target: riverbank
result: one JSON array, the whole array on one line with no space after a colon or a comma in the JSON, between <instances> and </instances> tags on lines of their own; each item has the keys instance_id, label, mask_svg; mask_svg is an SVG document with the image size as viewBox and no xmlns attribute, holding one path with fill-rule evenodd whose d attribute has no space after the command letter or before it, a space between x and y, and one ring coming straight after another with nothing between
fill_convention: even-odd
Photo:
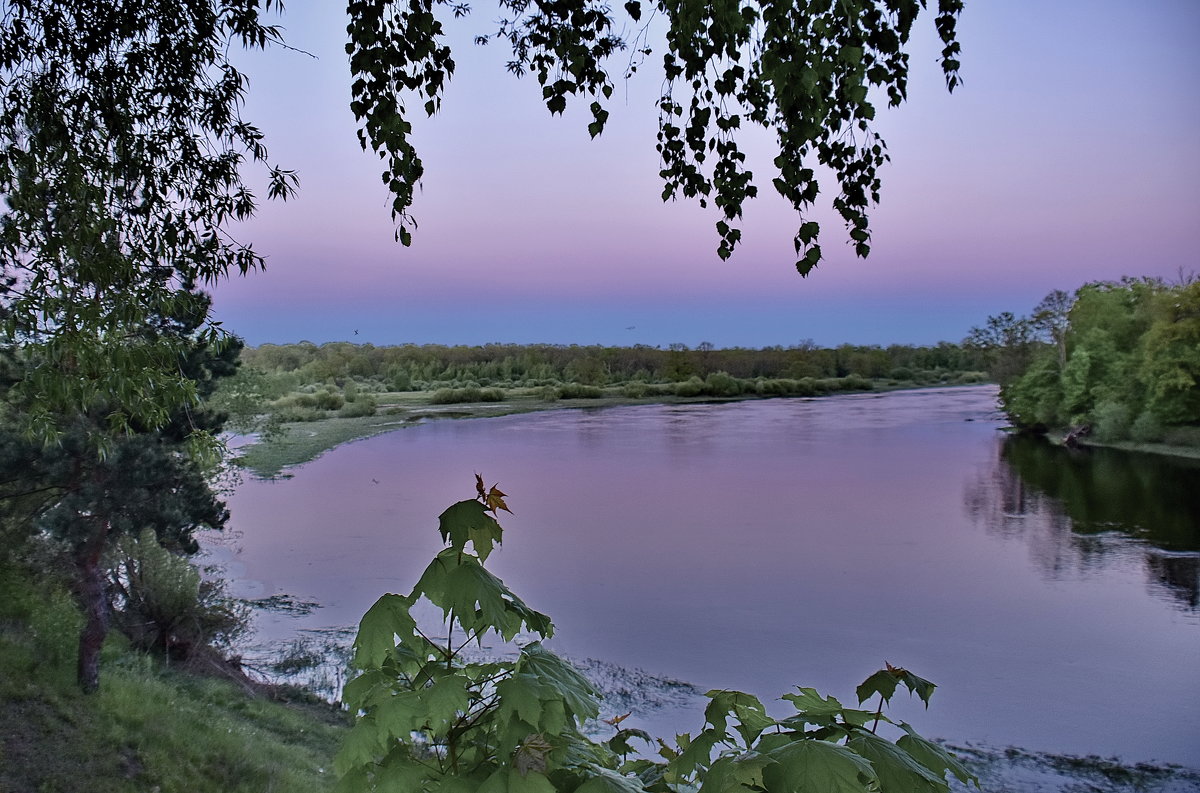
<instances>
[{"instance_id":1,"label":"riverbank","mask_svg":"<svg viewBox=\"0 0 1200 793\"><path fill-rule=\"evenodd\" d=\"M103 651L101 690L84 696L74 683L73 653L79 618L65 591L10 574L0 584L4 598L0 605L0 791L7 793L74 793L84 786L93 793L257 793L273 789L295 793L328 793L338 787L332 761L349 731L350 719L339 706L323 702L299 689L215 677L132 649L117 633L111 633ZM951 742L946 744L980 779L983 793L1117 793L1133 789L1145 793L1197 793L1200 789L1200 770L1170 764L1134 763L1094 756L1082 757ZM631 712L635 721L654 709L703 707L703 691L691 684L592 659L571 661L602 693L602 719ZM956 784L955 791L974 790Z\"/></svg>"},{"instance_id":2,"label":"riverbank","mask_svg":"<svg viewBox=\"0 0 1200 793\"><path fill-rule=\"evenodd\" d=\"M332 760L349 730L349 719L337 707L301 698L283 702L226 681L194 675L122 647L119 639L106 645L103 687L96 695L85 696L74 687L69 660L36 658L29 652L36 640L7 627L0 635L0 789L8 793L75 793L84 781L92 793L258 793L265 790L285 790L291 793L328 793L337 787ZM1134 789L1143 793L1197 793L1200 789L1200 771L1175 765L1124 763L1114 758L1080 757L974 745L946 745L978 775L982 793L1117 793ZM662 697L669 703L700 692L678 681L665 681L671 690L658 697L654 689L664 681L596 662L581 665L581 671L598 682L618 712ZM955 791L975 790L954 783Z\"/></svg>"},{"instance_id":3,"label":"riverbank","mask_svg":"<svg viewBox=\"0 0 1200 793\"><path fill-rule=\"evenodd\" d=\"M562 398L547 400L540 389L507 389L503 401L437 404L434 400L435 391L396 392L378 395L376 415L355 417L342 417L335 414L313 421L284 423L270 436L239 447L234 462L258 478L268 479L288 476L286 469L312 461L326 452L346 443L414 426L427 421L442 419L487 418L563 409L600 409L623 406L652 405L709 404L779 398L754 394L721 397L660 395L635 397L626 395L620 387L598 389L600 396L585 398ZM894 391L977 386L981 383L949 383L918 386L887 381L865 381L868 387L842 390L804 398L818 398L856 393L885 393Z\"/></svg>"},{"instance_id":4,"label":"riverbank","mask_svg":"<svg viewBox=\"0 0 1200 793\"><path fill-rule=\"evenodd\" d=\"M1200 428L1185 428L1196 432L1179 433L1178 438L1171 442L1101 441L1089 436L1076 438L1075 444L1081 448L1112 449L1119 451L1172 457L1195 460L1200 460ZM1046 433L1046 438L1055 445L1065 446L1068 429Z\"/></svg>"}]
</instances>

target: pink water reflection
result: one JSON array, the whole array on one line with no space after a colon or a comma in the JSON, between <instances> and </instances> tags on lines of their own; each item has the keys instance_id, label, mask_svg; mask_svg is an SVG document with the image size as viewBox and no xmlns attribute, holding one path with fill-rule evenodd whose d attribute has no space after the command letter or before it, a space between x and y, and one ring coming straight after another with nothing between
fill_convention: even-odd
<instances>
[{"instance_id":1,"label":"pink water reflection","mask_svg":"<svg viewBox=\"0 0 1200 793\"><path fill-rule=\"evenodd\" d=\"M487 420L439 422L348 445L298 470L290 481L245 483L229 503L240 536L236 561L250 593L288 592L325 605L305 620L277 620L264 629L280 633L305 625L348 625L383 591L407 591L438 546L436 515L452 501L471 496L477 470L511 494L506 543L489 564L529 604L554 616L558 649L715 687L740 688L770 699L801 683L852 700L853 686L887 659L940 683L931 711L903 702L897 713L928 734L1045 750L1195 763L1200 717L1190 705L1200 697L1200 620L1149 592L1141 560L1114 555L1103 568L1050 577L1032 561L1029 545L980 525L963 494L997 463L998 419L993 389L984 387L804 400L559 412ZM660 713L645 724L660 733L700 727Z\"/></svg>"}]
</instances>

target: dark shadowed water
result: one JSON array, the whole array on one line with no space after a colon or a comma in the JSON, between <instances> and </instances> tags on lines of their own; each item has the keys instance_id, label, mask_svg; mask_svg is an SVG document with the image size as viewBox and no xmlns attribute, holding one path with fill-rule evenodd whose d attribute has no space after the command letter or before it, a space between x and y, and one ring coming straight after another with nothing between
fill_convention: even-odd
<instances>
[{"instance_id":1,"label":"dark shadowed water","mask_svg":"<svg viewBox=\"0 0 1200 793\"><path fill-rule=\"evenodd\" d=\"M927 735L1048 751L1200 764L1200 618L1198 594L1200 467L1138 456L1074 453L1004 436L990 386L826 398L553 412L483 420L437 422L341 447L279 482L246 481L229 501L238 537L230 569L249 596L286 592L325 606L305 618L265 620L268 636L315 625L351 625L383 591L407 592L438 546L435 517L451 502L473 496L475 471L501 484L516 515L503 517L507 541L488 563L525 601L555 618L557 649L715 688L738 688L771 700L799 683L853 702L853 687L887 660L939 683L930 711L906 701L895 712ZM661 734L700 728L698 710L664 710L641 722Z\"/></svg>"}]
</instances>

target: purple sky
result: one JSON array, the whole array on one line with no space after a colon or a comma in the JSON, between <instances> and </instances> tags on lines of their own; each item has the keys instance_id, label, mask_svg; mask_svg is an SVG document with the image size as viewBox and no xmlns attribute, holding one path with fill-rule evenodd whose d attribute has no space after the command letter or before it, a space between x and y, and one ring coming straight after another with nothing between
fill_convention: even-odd
<instances>
[{"instance_id":1,"label":"purple sky","mask_svg":"<svg viewBox=\"0 0 1200 793\"><path fill-rule=\"evenodd\" d=\"M883 202L872 214L872 255L856 260L826 202L835 186L825 181L818 209L826 261L805 280L794 273L792 243L797 217L773 194L770 137L755 138L750 163L764 196L747 206L743 244L728 263L716 258L715 214L689 202L662 204L655 141L658 76L650 66L618 90L604 136L588 141L586 104L551 119L535 82L505 74L503 47L476 48L469 41L498 15L484 5L454 27L458 68L439 116L414 123L427 174L412 211L419 223L411 249L396 244L377 161L359 150L351 117L341 3L293 3L282 20L289 43L319 57L279 50L243 58L252 81L246 116L264 128L274 160L301 173L301 196L284 204L272 203L237 233L268 257L268 271L232 280L216 289L217 318L250 343L349 340L380 344L522 342L746 346L787 345L811 338L821 345L956 342L990 313L1027 311L1048 291L1126 275L1173 276L1197 268L1200 236L1200 5L1191 0L969 0L960 23L964 85L948 96L937 65L931 16L918 19L908 104L879 114L893 160L883 173Z\"/></svg>"}]
</instances>

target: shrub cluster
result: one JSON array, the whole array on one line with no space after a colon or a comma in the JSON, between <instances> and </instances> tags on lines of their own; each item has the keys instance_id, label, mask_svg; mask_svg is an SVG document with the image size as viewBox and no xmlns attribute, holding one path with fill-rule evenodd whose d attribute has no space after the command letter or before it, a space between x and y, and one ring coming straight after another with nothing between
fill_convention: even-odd
<instances>
[{"instance_id":1,"label":"shrub cluster","mask_svg":"<svg viewBox=\"0 0 1200 793\"><path fill-rule=\"evenodd\" d=\"M664 396L730 398L746 395L803 397L842 392L873 389L873 381L853 374L843 378L803 378L799 379L777 378L737 378L723 372L716 372L703 379L695 376L677 383L653 384L635 381L622 386L622 395L631 398L651 398Z\"/></svg>"},{"instance_id":2,"label":"shrub cluster","mask_svg":"<svg viewBox=\"0 0 1200 793\"><path fill-rule=\"evenodd\" d=\"M376 414L378 407L376 400L371 397L360 397L354 401L346 403L338 412L339 417L346 418L353 418L373 416Z\"/></svg>"},{"instance_id":3,"label":"shrub cluster","mask_svg":"<svg viewBox=\"0 0 1200 793\"><path fill-rule=\"evenodd\" d=\"M113 615L116 625L138 649L163 653L179 659L188 658L197 648L210 647L227 648L248 629L248 606L225 595L223 580L202 577L199 570L186 559L170 552L161 545L151 529L146 529L138 536L124 535L114 548L110 562L110 588L114 595Z\"/></svg>"},{"instance_id":4,"label":"shrub cluster","mask_svg":"<svg viewBox=\"0 0 1200 793\"><path fill-rule=\"evenodd\" d=\"M483 388L474 385L461 388L442 388L435 391L430 398L432 404L447 404L489 402L500 402L505 400L506 396L504 389L491 387Z\"/></svg>"}]
</instances>

